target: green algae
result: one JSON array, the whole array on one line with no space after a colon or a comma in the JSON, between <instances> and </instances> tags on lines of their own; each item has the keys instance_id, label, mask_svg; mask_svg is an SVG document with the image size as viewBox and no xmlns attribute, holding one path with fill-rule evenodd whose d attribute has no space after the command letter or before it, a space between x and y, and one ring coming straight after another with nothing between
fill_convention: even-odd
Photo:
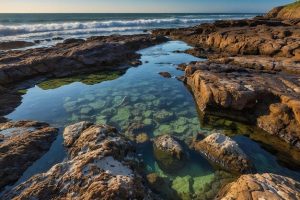
<instances>
[{"instance_id":1,"label":"green algae","mask_svg":"<svg viewBox=\"0 0 300 200\"><path fill-rule=\"evenodd\" d=\"M180 177L179 176L175 178L172 183L172 189L174 189L179 197L183 200L189 200L191 199L192 189L192 183L193 181L191 176L188 176Z\"/></svg>"},{"instance_id":2,"label":"green algae","mask_svg":"<svg viewBox=\"0 0 300 200\"><path fill-rule=\"evenodd\" d=\"M112 80L116 79L122 75L124 73L120 71L101 71L103 72L98 72L91 74L78 75L76 76L61 78L56 78L45 81L37 85L42 89L45 90L54 89L58 88L62 86L68 85L75 82L80 82L87 85L92 85L100 83L104 81Z\"/></svg>"},{"instance_id":3,"label":"green algae","mask_svg":"<svg viewBox=\"0 0 300 200\"><path fill-rule=\"evenodd\" d=\"M23 95L27 93L28 90L26 89L20 89L22 90L18 90L18 93Z\"/></svg>"}]
</instances>

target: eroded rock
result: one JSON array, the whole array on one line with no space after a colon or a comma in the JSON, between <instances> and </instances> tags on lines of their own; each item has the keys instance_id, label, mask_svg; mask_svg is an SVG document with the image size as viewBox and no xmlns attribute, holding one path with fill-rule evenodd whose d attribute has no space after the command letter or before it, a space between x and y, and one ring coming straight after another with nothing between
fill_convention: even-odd
<instances>
[{"instance_id":1,"label":"eroded rock","mask_svg":"<svg viewBox=\"0 0 300 200\"><path fill-rule=\"evenodd\" d=\"M21 176L26 169L35 161L48 151L58 132L58 130L49 126L48 124L34 121L18 121L16 122L9 122L0 124L0 180L0 189L7 185L11 184L17 181Z\"/></svg>"},{"instance_id":2,"label":"eroded rock","mask_svg":"<svg viewBox=\"0 0 300 200\"><path fill-rule=\"evenodd\" d=\"M180 142L174 137L170 135L162 135L155 138L153 144L154 151L154 155L160 167L164 170L170 173L171 173L182 168L184 165L187 158L187 155L184 148Z\"/></svg>"},{"instance_id":3,"label":"eroded rock","mask_svg":"<svg viewBox=\"0 0 300 200\"><path fill-rule=\"evenodd\" d=\"M216 164L222 168L231 172L242 173L250 173L254 171L254 167L253 167L252 163L248 157L238 145L237 143L230 138L222 134L218 133L214 133L199 141L195 140L192 145L195 150L205 156L209 160L215 164Z\"/></svg>"},{"instance_id":4,"label":"eroded rock","mask_svg":"<svg viewBox=\"0 0 300 200\"><path fill-rule=\"evenodd\" d=\"M265 173L266 174L253 174L245 175L241 176L238 180L225 186L219 193L216 199L225 200L244 200L248 199L257 200L261 199L284 200L295 200L300 199L300 183L292 179L282 176L273 174L269 174Z\"/></svg>"},{"instance_id":5,"label":"eroded rock","mask_svg":"<svg viewBox=\"0 0 300 200\"><path fill-rule=\"evenodd\" d=\"M277 72L271 72L252 69L246 69L240 65L229 63L225 64L218 61L199 62L190 64L186 69L185 74L185 81L192 91L195 97L198 107L202 112L215 115L222 117L227 117L231 119L248 123L255 124L269 133L279 137L295 147L300 148L300 122L299 118L300 98L299 88L300 84L300 80L298 75L289 74Z\"/></svg>"},{"instance_id":6,"label":"eroded rock","mask_svg":"<svg viewBox=\"0 0 300 200\"><path fill-rule=\"evenodd\" d=\"M65 138L73 142L69 143L68 150L69 155L67 160L54 166L47 172L34 176L27 181L19 185L2 195L4 199L92 199L142 199L151 198L149 190L144 186L141 177L134 171L134 161L131 159L134 154L134 149L130 142L117 132L115 128L104 125L91 125L85 129L78 128L83 131L79 134L64 134ZM66 132L76 132L74 127L81 127L86 122L83 122L66 128Z\"/></svg>"}]
</instances>

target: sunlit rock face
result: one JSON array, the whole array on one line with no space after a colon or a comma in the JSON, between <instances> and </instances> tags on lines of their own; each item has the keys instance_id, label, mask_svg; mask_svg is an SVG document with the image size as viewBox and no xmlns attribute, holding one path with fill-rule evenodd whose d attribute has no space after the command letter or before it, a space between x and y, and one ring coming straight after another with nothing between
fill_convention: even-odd
<instances>
[{"instance_id":1,"label":"sunlit rock face","mask_svg":"<svg viewBox=\"0 0 300 200\"><path fill-rule=\"evenodd\" d=\"M264 174L254 174L244 175L234 182L225 186L219 193L216 199L225 200L239 200L250 199L257 200L261 199L288 200L295 200L300 198L300 183L292 179L278 175L266 173Z\"/></svg>"},{"instance_id":2,"label":"sunlit rock face","mask_svg":"<svg viewBox=\"0 0 300 200\"><path fill-rule=\"evenodd\" d=\"M103 125L96 125L86 122L83 122L67 127L64 132L65 145L69 154L67 160L54 166L47 172L33 176L32 178L7 192L3 197L7 199L26 199L30 198L39 199L139 199L148 198L151 194L147 188L143 185L142 181L133 168L134 159L133 161L134 154L133 147L129 141L119 134L115 128Z\"/></svg>"}]
</instances>

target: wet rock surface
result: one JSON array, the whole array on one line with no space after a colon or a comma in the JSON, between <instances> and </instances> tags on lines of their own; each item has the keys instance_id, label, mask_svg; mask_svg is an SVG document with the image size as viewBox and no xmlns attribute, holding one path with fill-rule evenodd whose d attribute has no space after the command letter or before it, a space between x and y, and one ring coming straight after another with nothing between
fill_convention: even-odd
<instances>
[{"instance_id":1,"label":"wet rock surface","mask_svg":"<svg viewBox=\"0 0 300 200\"><path fill-rule=\"evenodd\" d=\"M184 165L187 158L187 155L184 148L178 139L170 135L162 135L155 138L153 144L154 151L154 155L160 167L164 170L170 173L171 173L182 168Z\"/></svg>"},{"instance_id":2,"label":"wet rock surface","mask_svg":"<svg viewBox=\"0 0 300 200\"><path fill-rule=\"evenodd\" d=\"M69 139L73 137L68 144L68 151L69 155L67 160L52 167L48 172L37 175L25 182L5 193L2 198L5 199L27 199L31 198L38 199L130 199L139 199L150 198L150 191L143 185L142 180L133 169L134 160L130 159L134 154L134 149L130 142L118 133L115 128L104 125L96 125L82 126L84 122L66 128L66 132L71 132L77 134L64 134L64 137ZM80 132L79 136L76 132Z\"/></svg>"},{"instance_id":3,"label":"wet rock surface","mask_svg":"<svg viewBox=\"0 0 300 200\"><path fill-rule=\"evenodd\" d=\"M48 124L34 121L19 121L13 122L0 123L0 190L5 186L13 183L18 180L26 169L35 161L48 151L52 143L56 137L58 130L49 126Z\"/></svg>"},{"instance_id":4,"label":"wet rock surface","mask_svg":"<svg viewBox=\"0 0 300 200\"><path fill-rule=\"evenodd\" d=\"M44 48L31 49L24 51L11 51L5 52L1 55L0 64L0 84L5 84L14 83L17 81L21 81L43 75L49 77L60 77L85 72L90 72L102 70L113 70L120 69L122 64L125 68L132 64L135 65L140 55L135 52L138 50L167 41L166 37L159 37L148 35L142 35L122 36L115 35L111 36L107 36L91 37L86 40L78 39L69 39L52 47Z\"/></svg>"},{"instance_id":5,"label":"wet rock surface","mask_svg":"<svg viewBox=\"0 0 300 200\"><path fill-rule=\"evenodd\" d=\"M10 41L6 42L0 42L0 50L7 50L16 49L28 47L35 45L36 44L32 42L20 41Z\"/></svg>"},{"instance_id":6,"label":"wet rock surface","mask_svg":"<svg viewBox=\"0 0 300 200\"><path fill-rule=\"evenodd\" d=\"M300 102L299 89L300 84L298 75L288 74L281 72L273 72L249 69L244 68L237 65L229 64L220 64L209 61L207 62L201 62L190 64L186 69L185 81L193 92L199 108L203 112L229 118L236 120L254 124L271 134L279 137L295 147L300 148L300 125L299 116Z\"/></svg>"},{"instance_id":7,"label":"wet rock surface","mask_svg":"<svg viewBox=\"0 0 300 200\"><path fill-rule=\"evenodd\" d=\"M214 133L201 140L194 140L192 145L195 150L205 156L208 160L222 168L231 172L240 173L251 173L255 170L250 160L237 143L230 138L222 134L218 133Z\"/></svg>"},{"instance_id":8,"label":"wet rock surface","mask_svg":"<svg viewBox=\"0 0 300 200\"><path fill-rule=\"evenodd\" d=\"M257 200L262 199L283 200L281 199L288 200L293 200L300 199L300 183L292 179L278 175L264 173L266 174L257 174L245 175L241 176L238 180L225 186L219 193L216 199L229 200L242 200L246 199Z\"/></svg>"},{"instance_id":9,"label":"wet rock surface","mask_svg":"<svg viewBox=\"0 0 300 200\"><path fill-rule=\"evenodd\" d=\"M159 76L160 75L165 78L171 78L172 77L170 73L168 72L159 72Z\"/></svg>"}]
</instances>

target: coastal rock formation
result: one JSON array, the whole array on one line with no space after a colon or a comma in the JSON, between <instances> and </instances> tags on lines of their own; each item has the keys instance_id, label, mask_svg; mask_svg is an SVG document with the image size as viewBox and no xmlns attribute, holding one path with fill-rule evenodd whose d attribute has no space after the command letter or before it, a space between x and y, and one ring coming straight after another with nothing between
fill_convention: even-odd
<instances>
[{"instance_id":1,"label":"coastal rock formation","mask_svg":"<svg viewBox=\"0 0 300 200\"><path fill-rule=\"evenodd\" d=\"M294 20L298 21L299 26L300 24L300 2L294 2L296 3L289 4L285 6L281 6L274 8L264 16L267 18L274 18L286 20L294 19Z\"/></svg>"},{"instance_id":2,"label":"coastal rock formation","mask_svg":"<svg viewBox=\"0 0 300 200\"><path fill-rule=\"evenodd\" d=\"M56 137L58 130L49 126L48 124L34 121L18 121L16 122L0 123L0 185L0 189L9 184L11 184L18 180L25 170L35 161L40 158L43 154L47 152Z\"/></svg>"},{"instance_id":3,"label":"coastal rock formation","mask_svg":"<svg viewBox=\"0 0 300 200\"><path fill-rule=\"evenodd\" d=\"M266 174L253 174L245 175L241 176L238 180L225 186L219 193L216 199L223 200L244 200L248 199L255 200L263 199L282 200L295 200L300 199L300 183L292 179L278 175L264 173Z\"/></svg>"},{"instance_id":4,"label":"coastal rock formation","mask_svg":"<svg viewBox=\"0 0 300 200\"><path fill-rule=\"evenodd\" d=\"M212 163L216 164L222 168L231 172L242 173L250 173L254 171L254 168L249 158L238 145L237 143L230 138L222 134L218 133L214 133L199 141L195 140L192 145L195 150L203 155L209 159Z\"/></svg>"},{"instance_id":5,"label":"coastal rock formation","mask_svg":"<svg viewBox=\"0 0 300 200\"><path fill-rule=\"evenodd\" d=\"M157 37L149 35L138 35L124 36L115 35L111 36L107 36L91 37L86 40L78 39L69 39L52 47L44 48L31 49L24 51L10 51L2 53L0 60L0 84L3 85L20 81L43 75L47 77L60 77L85 72L90 72L102 70L110 70L123 69L129 65L137 63L140 55L136 53L137 50L148 47L152 45L161 43L167 40L165 37Z\"/></svg>"},{"instance_id":6,"label":"coastal rock formation","mask_svg":"<svg viewBox=\"0 0 300 200\"><path fill-rule=\"evenodd\" d=\"M300 85L299 76L290 74L249 69L244 68L238 65L228 64L219 64L216 62L209 61L207 62L199 62L190 64L186 69L185 73L185 81L192 91L194 95L199 108L202 112L245 122L252 124L256 124L261 128L271 134L279 137L295 147L300 148L300 89Z\"/></svg>"},{"instance_id":7,"label":"coastal rock formation","mask_svg":"<svg viewBox=\"0 0 300 200\"><path fill-rule=\"evenodd\" d=\"M149 190L143 185L142 180L133 169L134 160L132 160L134 153L134 149L130 142L117 132L115 128L104 125L94 125L83 122L66 128L64 138L73 142L68 142L68 151L69 155L67 160L52 167L48 172L36 175L25 182L7 192L3 195L3 199L146 199L150 194ZM81 130L80 134L76 133Z\"/></svg>"},{"instance_id":8,"label":"coastal rock formation","mask_svg":"<svg viewBox=\"0 0 300 200\"><path fill-rule=\"evenodd\" d=\"M0 50L7 50L16 49L28 47L35 45L36 44L32 42L20 41L9 41L5 42L0 42Z\"/></svg>"},{"instance_id":9,"label":"coastal rock formation","mask_svg":"<svg viewBox=\"0 0 300 200\"><path fill-rule=\"evenodd\" d=\"M187 154L185 153L184 148L176 138L172 136L168 135L162 135L155 138L153 144L154 151L154 155L160 167L164 170L171 173L183 167L187 158Z\"/></svg>"}]
</instances>

